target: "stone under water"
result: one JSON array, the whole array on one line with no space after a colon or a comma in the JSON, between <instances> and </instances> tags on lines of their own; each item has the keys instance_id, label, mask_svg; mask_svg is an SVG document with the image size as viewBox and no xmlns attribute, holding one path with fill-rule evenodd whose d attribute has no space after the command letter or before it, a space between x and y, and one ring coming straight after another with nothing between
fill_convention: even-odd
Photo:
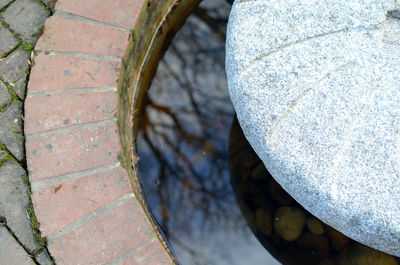
<instances>
[{"instance_id":1,"label":"stone under water","mask_svg":"<svg viewBox=\"0 0 400 265\"><path fill-rule=\"evenodd\" d=\"M323 221L348 236L364 244L400 257L400 10L400 2L389 0L352 0L348 1L330 0L239 0L234 3L228 26L226 63L229 91L240 123L246 137L269 171L282 187L309 211Z\"/></svg>"}]
</instances>

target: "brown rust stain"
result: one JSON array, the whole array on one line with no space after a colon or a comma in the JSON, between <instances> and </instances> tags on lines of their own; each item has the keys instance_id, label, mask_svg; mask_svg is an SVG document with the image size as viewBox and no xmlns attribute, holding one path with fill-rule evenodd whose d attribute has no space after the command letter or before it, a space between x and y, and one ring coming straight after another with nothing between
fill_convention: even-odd
<instances>
[{"instance_id":1,"label":"brown rust stain","mask_svg":"<svg viewBox=\"0 0 400 265\"><path fill-rule=\"evenodd\" d=\"M56 193L62 188L62 184L59 185L54 188L54 193Z\"/></svg>"}]
</instances>

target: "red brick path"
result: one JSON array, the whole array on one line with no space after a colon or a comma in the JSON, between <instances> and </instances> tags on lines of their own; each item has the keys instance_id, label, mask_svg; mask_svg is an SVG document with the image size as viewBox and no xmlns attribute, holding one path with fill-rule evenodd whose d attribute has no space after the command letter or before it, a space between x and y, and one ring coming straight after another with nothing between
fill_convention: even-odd
<instances>
[{"instance_id":1,"label":"red brick path","mask_svg":"<svg viewBox=\"0 0 400 265\"><path fill-rule=\"evenodd\" d=\"M28 87L28 94L25 104L25 119L26 153L34 207L41 226L42 235L47 237L49 249L57 264L136 264L140 265L165 264L172 264L171 259L163 248L138 202L134 197L126 172L119 164L117 156L120 149L115 120L117 108L117 98L116 91L121 59L127 47L129 34L142 7L144 0L58 0L55 14L47 20L44 32L36 46L37 55L34 59L35 64L32 70Z\"/></svg>"}]
</instances>

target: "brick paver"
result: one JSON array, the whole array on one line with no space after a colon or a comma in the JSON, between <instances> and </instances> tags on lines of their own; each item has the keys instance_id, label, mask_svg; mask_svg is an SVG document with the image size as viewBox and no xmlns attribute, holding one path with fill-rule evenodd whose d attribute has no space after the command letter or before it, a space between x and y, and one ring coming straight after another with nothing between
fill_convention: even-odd
<instances>
[{"instance_id":1,"label":"brick paver","mask_svg":"<svg viewBox=\"0 0 400 265\"><path fill-rule=\"evenodd\" d=\"M54 15L46 21L44 31L35 48L37 54L34 58L34 65L31 71L25 107L26 158L32 189L32 200L43 236L47 238L49 251L57 264L174 264L158 237L146 213L134 195L126 170L120 166L119 161L121 148L116 123L118 100L117 91L122 59L127 50L131 32L141 12L152 5L153 1L133 0L59 0L56 5Z\"/></svg>"},{"instance_id":2,"label":"brick paver","mask_svg":"<svg viewBox=\"0 0 400 265\"><path fill-rule=\"evenodd\" d=\"M102 166L117 163L118 141L115 122L110 121L103 125L86 128L78 128L49 135L46 135L33 138L27 137L26 146L27 161L30 180L32 181L40 179L53 177Z\"/></svg>"},{"instance_id":3,"label":"brick paver","mask_svg":"<svg viewBox=\"0 0 400 265\"><path fill-rule=\"evenodd\" d=\"M123 168L118 167L113 169L93 174L65 183L44 190L32 195L32 200L35 207L35 212L42 217L41 228L42 235L45 236L52 234L65 226L72 223L84 215L90 213L99 208L131 192L130 185ZM42 204L41 201L47 201L47 204Z\"/></svg>"},{"instance_id":4,"label":"brick paver","mask_svg":"<svg viewBox=\"0 0 400 265\"><path fill-rule=\"evenodd\" d=\"M35 57L35 66L32 70L28 86L29 92L40 91L47 91L89 88L99 88L115 86L119 75L120 61L109 61L99 58L88 58L65 56L60 55L56 56L48 56L40 55Z\"/></svg>"},{"instance_id":5,"label":"brick paver","mask_svg":"<svg viewBox=\"0 0 400 265\"><path fill-rule=\"evenodd\" d=\"M111 262L115 259L127 253L152 240L157 239L153 231L136 200L131 197L123 205L112 209L84 224L62 235L54 242L49 242L49 248L51 252L56 258L57 264L107 264Z\"/></svg>"},{"instance_id":6,"label":"brick paver","mask_svg":"<svg viewBox=\"0 0 400 265\"><path fill-rule=\"evenodd\" d=\"M79 1L81 0L59 0L57 5L57 9L95 20L96 21L102 22L121 27L126 29L131 30L140 11L142 6L142 1L120 0L111 1L95 0Z\"/></svg>"},{"instance_id":7,"label":"brick paver","mask_svg":"<svg viewBox=\"0 0 400 265\"><path fill-rule=\"evenodd\" d=\"M36 49L39 50L66 52L83 53L105 55L109 56L122 57L128 41L129 32L127 32L111 28L104 27L79 21L67 19L55 16L51 16L46 22L45 30L42 36L37 43Z\"/></svg>"},{"instance_id":8,"label":"brick paver","mask_svg":"<svg viewBox=\"0 0 400 265\"><path fill-rule=\"evenodd\" d=\"M162 248L162 246L157 242L153 242L148 245L145 246L141 249L131 255L128 259L124 261L121 265L133 265L131 264L140 265L157 264L161 265L165 265L170 264L170 258Z\"/></svg>"},{"instance_id":9,"label":"brick paver","mask_svg":"<svg viewBox=\"0 0 400 265\"><path fill-rule=\"evenodd\" d=\"M28 97L25 102L26 108L28 108L32 111L26 113L26 119L33 121L28 123L25 125L25 134L32 134L82 124L93 122L108 120L114 117L117 105L117 97L115 91L99 92L79 92L63 93L51 95ZM46 109L42 107L46 105Z\"/></svg>"}]
</instances>

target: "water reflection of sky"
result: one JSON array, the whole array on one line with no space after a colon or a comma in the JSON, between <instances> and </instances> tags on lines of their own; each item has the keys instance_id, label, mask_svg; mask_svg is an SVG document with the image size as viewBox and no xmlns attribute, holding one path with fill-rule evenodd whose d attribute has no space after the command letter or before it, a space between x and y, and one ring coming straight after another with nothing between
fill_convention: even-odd
<instances>
[{"instance_id":1,"label":"water reflection of sky","mask_svg":"<svg viewBox=\"0 0 400 265\"><path fill-rule=\"evenodd\" d=\"M225 28L230 7L225 0L210 0L203 2L198 10L188 20L185 25L175 38L160 65L150 90L137 143L141 178L147 200L156 218L169 239L175 253L183 265L202 264L230 265L253 264L277 264L274 260L258 241L248 227L237 204L236 199L230 184L230 176L228 160L228 147L229 133L234 114L227 90L224 65L224 41Z\"/></svg>"}]
</instances>

